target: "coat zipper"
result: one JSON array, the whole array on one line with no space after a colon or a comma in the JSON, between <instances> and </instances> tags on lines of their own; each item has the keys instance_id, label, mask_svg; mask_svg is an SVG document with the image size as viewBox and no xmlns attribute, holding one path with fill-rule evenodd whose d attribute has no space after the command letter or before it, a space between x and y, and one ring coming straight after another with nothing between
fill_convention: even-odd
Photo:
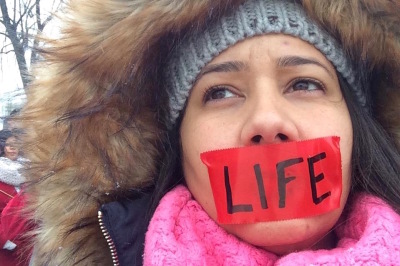
<instances>
[{"instance_id":1,"label":"coat zipper","mask_svg":"<svg viewBox=\"0 0 400 266\"><path fill-rule=\"evenodd\" d=\"M98 217L100 228L107 242L108 246L110 250L113 263L114 266L120 266L117 253L116 248L114 242L111 237L103 221L103 213L100 211L98 211Z\"/></svg>"}]
</instances>

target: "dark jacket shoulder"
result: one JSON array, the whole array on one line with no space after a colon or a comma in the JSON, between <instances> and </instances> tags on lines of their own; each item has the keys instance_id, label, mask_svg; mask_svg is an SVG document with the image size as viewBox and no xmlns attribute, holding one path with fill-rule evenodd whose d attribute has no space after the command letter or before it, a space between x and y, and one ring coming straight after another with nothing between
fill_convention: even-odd
<instances>
[{"instance_id":1,"label":"dark jacket shoulder","mask_svg":"<svg viewBox=\"0 0 400 266\"><path fill-rule=\"evenodd\" d=\"M151 198L151 194L141 193L132 198L126 198L102 205L101 210L103 217L103 223L113 242L114 247L116 251L119 265L142 265L143 263L144 241L149 221L148 212Z\"/></svg>"}]
</instances>

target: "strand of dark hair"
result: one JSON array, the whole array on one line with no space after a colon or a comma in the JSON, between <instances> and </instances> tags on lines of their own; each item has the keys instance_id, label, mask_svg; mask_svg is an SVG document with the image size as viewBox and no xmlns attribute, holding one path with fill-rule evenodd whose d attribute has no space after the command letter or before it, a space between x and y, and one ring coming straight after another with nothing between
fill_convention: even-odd
<instances>
[{"instance_id":1,"label":"strand of dark hair","mask_svg":"<svg viewBox=\"0 0 400 266\"><path fill-rule=\"evenodd\" d=\"M383 199L388 203L400 214L400 154L396 147L395 143L370 111L358 104L348 84L342 79L340 79L341 86L349 111L353 128L352 170L352 191L363 191L379 197ZM368 82L365 79L363 83Z\"/></svg>"},{"instance_id":2,"label":"strand of dark hair","mask_svg":"<svg viewBox=\"0 0 400 266\"><path fill-rule=\"evenodd\" d=\"M166 193L175 187L179 184L184 183L182 167L181 166L181 154L180 147L179 130L182 118L180 117L173 128L168 131L165 136L163 143L164 143L161 164L159 169L159 173L156 177L154 183L154 189L151 200L150 207L146 216L147 222L149 222L159 203L159 202Z\"/></svg>"}]
</instances>

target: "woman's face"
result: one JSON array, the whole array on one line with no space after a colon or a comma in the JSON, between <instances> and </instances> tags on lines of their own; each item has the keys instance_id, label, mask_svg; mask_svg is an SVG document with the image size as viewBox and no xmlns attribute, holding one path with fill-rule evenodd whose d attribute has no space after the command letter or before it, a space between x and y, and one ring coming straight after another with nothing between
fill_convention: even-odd
<instances>
[{"instance_id":1,"label":"woman's face","mask_svg":"<svg viewBox=\"0 0 400 266\"><path fill-rule=\"evenodd\" d=\"M226 230L247 242L278 254L283 254L298 250L333 246L334 236L330 231L342 213L350 189L352 140L352 125L346 104L341 92L335 69L325 57L311 45L292 36L271 34L248 39L231 47L216 57L202 70L191 92L180 129L183 160L183 169L188 188L212 219L217 220L216 210L206 166L200 161L200 153L212 150L245 146L305 140L328 136L339 136L342 159L343 189L340 208L328 213L314 217L281 221L247 224L221 225Z\"/></svg>"},{"instance_id":2,"label":"woman's face","mask_svg":"<svg viewBox=\"0 0 400 266\"><path fill-rule=\"evenodd\" d=\"M5 143L5 147L4 150L5 154L4 156L9 159L11 160L15 160L18 158L19 150L16 146L16 138L13 136L12 136L8 138Z\"/></svg>"}]
</instances>

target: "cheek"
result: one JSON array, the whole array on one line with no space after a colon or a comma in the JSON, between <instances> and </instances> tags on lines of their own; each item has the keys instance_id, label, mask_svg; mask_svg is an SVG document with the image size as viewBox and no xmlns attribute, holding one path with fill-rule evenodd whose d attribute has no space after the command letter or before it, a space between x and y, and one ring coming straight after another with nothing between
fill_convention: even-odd
<instances>
[{"instance_id":1,"label":"cheek","mask_svg":"<svg viewBox=\"0 0 400 266\"><path fill-rule=\"evenodd\" d=\"M188 188L191 192L193 196L205 210L213 219L216 219L216 211L207 168L202 162L199 155L203 152L213 150L224 147L229 147L233 145L224 132L223 127L219 126L215 126L212 120L200 120L189 116L185 116L182 122L180 133L181 140L182 164L183 172L185 181Z\"/></svg>"},{"instance_id":2,"label":"cheek","mask_svg":"<svg viewBox=\"0 0 400 266\"><path fill-rule=\"evenodd\" d=\"M206 166L201 162L200 157L200 152L185 144L182 139L182 165L184 177L186 184L188 188L191 192L193 196L213 219L216 219L216 211L212 193L211 186L209 181L208 172Z\"/></svg>"}]
</instances>

